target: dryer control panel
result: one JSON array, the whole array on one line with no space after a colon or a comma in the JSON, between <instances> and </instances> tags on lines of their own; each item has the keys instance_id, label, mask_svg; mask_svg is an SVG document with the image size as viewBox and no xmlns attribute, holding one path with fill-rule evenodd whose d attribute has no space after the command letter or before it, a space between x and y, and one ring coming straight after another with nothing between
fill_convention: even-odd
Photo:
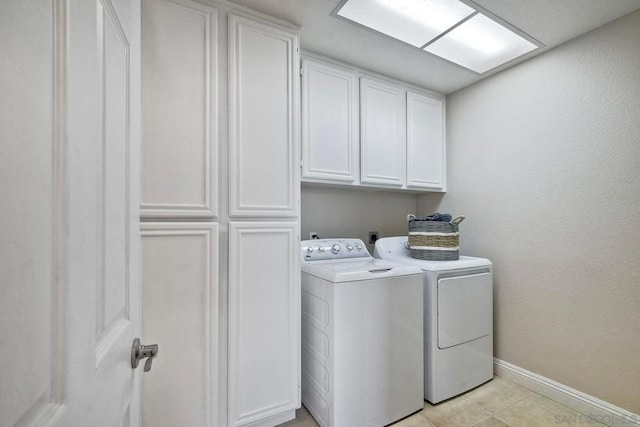
<instances>
[{"instance_id":1,"label":"dryer control panel","mask_svg":"<svg viewBox=\"0 0 640 427\"><path fill-rule=\"evenodd\" d=\"M347 238L349 239L317 239L301 241L301 250L302 260L310 261L334 260L371 257L363 241L359 239Z\"/></svg>"}]
</instances>

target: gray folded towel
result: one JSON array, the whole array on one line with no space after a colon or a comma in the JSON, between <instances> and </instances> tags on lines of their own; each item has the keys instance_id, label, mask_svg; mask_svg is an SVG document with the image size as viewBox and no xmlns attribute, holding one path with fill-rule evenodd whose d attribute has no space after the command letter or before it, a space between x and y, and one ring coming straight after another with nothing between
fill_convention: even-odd
<instances>
[{"instance_id":1,"label":"gray folded towel","mask_svg":"<svg viewBox=\"0 0 640 427\"><path fill-rule=\"evenodd\" d=\"M449 214L445 214L437 213L437 212L427 216L421 216L423 217L417 216L415 217L410 219L410 221L429 221L448 222L452 220L452 216Z\"/></svg>"}]
</instances>

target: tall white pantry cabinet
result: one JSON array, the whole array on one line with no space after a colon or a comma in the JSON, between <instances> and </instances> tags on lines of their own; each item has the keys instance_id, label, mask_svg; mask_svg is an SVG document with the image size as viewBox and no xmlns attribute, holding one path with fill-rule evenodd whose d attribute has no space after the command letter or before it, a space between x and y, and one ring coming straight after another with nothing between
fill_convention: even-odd
<instances>
[{"instance_id":1,"label":"tall white pantry cabinet","mask_svg":"<svg viewBox=\"0 0 640 427\"><path fill-rule=\"evenodd\" d=\"M299 204L300 196L298 163L299 105L299 62L298 29L289 24L223 1L142 0L143 143L142 148L141 234L142 342L159 344L160 351L151 371L142 375L142 426L273 426L293 418L300 401L300 335Z\"/></svg>"}]
</instances>

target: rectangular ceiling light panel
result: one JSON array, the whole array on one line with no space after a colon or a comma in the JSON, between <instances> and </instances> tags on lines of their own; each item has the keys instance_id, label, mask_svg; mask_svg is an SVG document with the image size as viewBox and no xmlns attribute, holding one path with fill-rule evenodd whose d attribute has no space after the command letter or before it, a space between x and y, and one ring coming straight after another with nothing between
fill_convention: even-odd
<instances>
[{"instance_id":1,"label":"rectangular ceiling light panel","mask_svg":"<svg viewBox=\"0 0 640 427\"><path fill-rule=\"evenodd\" d=\"M479 73L483 73L514 59L537 48L538 46L482 14L478 14L452 30L428 46L424 50Z\"/></svg>"},{"instance_id":2,"label":"rectangular ceiling light panel","mask_svg":"<svg viewBox=\"0 0 640 427\"><path fill-rule=\"evenodd\" d=\"M422 47L440 34L475 12L474 9L457 0L348 0L336 14L340 16L417 47Z\"/></svg>"},{"instance_id":3,"label":"rectangular ceiling light panel","mask_svg":"<svg viewBox=\"0 0 640 427\"><path fill-rule=\"evenodd\" d=\"M462 2L458 0L347 0L335 13L339 16L355 22L419 48L481 74L510 61L537 48L537 45Z\"/></svg>"}]
</instances>

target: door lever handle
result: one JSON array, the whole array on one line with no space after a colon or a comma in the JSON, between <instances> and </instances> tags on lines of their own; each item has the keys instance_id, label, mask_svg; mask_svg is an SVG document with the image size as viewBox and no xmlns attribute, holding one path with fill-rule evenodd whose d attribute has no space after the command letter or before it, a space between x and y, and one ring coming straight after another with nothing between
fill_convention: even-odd
<instances>
[{"instance_id":1,"label":"door lever handle","mask_svg":"<svg viewBox=\"0 0 640 427\"><path fill-rule=\"evenodd\" d=\"M144 372L147 372L151 370L152 364L153 359L158 355L159 350L157 344L147 345L142 345L139 338L135 338L133 342L131 354L131 365L133 369L137 368L140 361L146 358L147 359L144 365Z\"/></svg>"}]
</instances>

